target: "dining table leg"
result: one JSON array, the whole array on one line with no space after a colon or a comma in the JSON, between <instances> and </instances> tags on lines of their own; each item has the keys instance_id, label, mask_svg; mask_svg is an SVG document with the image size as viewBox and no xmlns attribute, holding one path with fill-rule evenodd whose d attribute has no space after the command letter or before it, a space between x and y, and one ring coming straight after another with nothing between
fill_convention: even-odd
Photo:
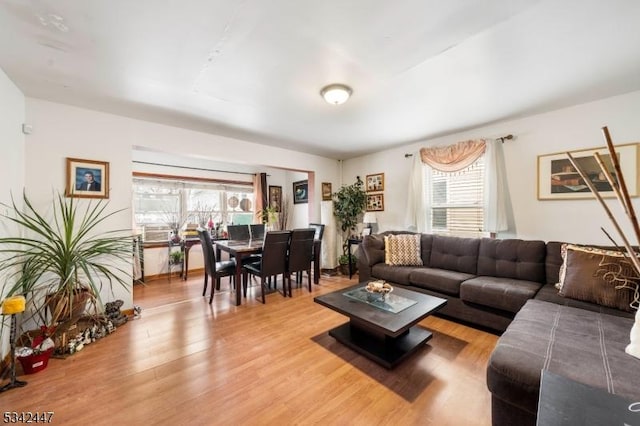
<instances>
[{"instance_id":1,"label":"dining table leg","mask_svg":"<svg viewBox=\"0 0 640 426\"><path fill-rule=\"evenodd\" d=\"M235 282L236 286L236 299L235 303L237 307L241 305L242 289L242 255L237 253L236 258Z\"/></svg>"}]
</instances>

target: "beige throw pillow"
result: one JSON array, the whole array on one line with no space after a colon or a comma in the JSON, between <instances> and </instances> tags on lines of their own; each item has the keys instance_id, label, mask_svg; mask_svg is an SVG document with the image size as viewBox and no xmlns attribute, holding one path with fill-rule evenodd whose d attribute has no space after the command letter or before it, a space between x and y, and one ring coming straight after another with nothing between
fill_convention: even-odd
<instances>
[{"instance_id":1,"label":"beige throw pillow","mask_svg":"<svg viewBox=\"0 0 640 426\"><path fill-rule=\"evenodd\" d=\"M568 244L563 252L564 260L560 275L559 294L564 297L585 301L619 309L625 311L631 311L638 308L639 293L638 286L639 277L629 260L621 252L590 247L585 247Z\"/></svg>"},{"instance_id":2,"label":"beige throw pillow","mask_svg":"<svg viewBox=\"0 0 640 426\"><path fill-rule=\"evenodd\" d=\"M394 266L422 266L423 264L421 256L421 242L419 234L404 234L400 235L395 235L385 236L385 263Z\"/></svg>"}]
</instances>

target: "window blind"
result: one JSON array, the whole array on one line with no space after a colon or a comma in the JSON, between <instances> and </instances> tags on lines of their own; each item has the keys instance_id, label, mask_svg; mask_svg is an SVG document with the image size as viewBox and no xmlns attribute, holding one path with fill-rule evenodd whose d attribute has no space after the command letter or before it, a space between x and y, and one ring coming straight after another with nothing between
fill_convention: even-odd
<instances>
[{"instance_id":1,"label":"window blind","mask_svg":"<svg viewBox=\"0 0 640 426\"><path fill-rule=\"evenodd\" d=\"M431 174L429 181L431 182L429 194L430 194L429 207L432 233L460 236L481 236L483 232L483 213L484 177L485 169L483 156L469 167L459 172L447 173L429 169Z\"/></svg>"}]
</instances>

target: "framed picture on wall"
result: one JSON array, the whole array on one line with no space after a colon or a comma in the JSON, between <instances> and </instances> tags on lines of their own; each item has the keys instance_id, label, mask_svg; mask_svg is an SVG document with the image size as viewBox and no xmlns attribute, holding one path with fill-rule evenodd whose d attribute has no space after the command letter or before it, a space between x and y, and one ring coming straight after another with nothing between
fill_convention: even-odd
<instances>
[{"instance_id":1,"label":"framed picture on wall","mask_svg":"<svg viewBox=\"0 0 640 426\"><path fill-rule=\"evenodd\" d=\"M366 205L366 211L384 211L384 194L367 194Z\"/></svg>"},{"instance_id":2,"label":"framed picture on wall","mask_svg":"<svg viewBox=\"0 0 640 426\"><path fill-rule=\"evenodd\" d=\"M366 192L378 192L384 190L384 173L377 173L379 174L366 175Z\"/></svg>"},{"instance_id":3,"label":"framed picture on wall","mask_svg":"<svg viewBox=\"0 0 640 426\"><path fill-rule=\"evenodd\" d=\"M293 192L294 204L308 203L308 180L293 182Z\"/></svg>"},{"instance_id":4,"label":"framed picture on wall","mask_svg":"<svg viewBox=\"0 0 640 426\"><path fill-rule=\"evenodd\" d=\"M332 187L331 183L323 182L322 185L322 200L324 201L328 201L332 200Z\"/></svg>"},{"instance_id":5,"label":"framed picture on wall","mask_svg":"<svg viewBox=\"0 0 640 426\"><path fill-rule=\"evenodd\" d=\"M282 186L268 186L268 192L269 198L268 196L269 207L275 208L278 213L282 211Z\"/></svg>"},{"instance_id":6,"label":"framed picture on wall","mask_svg":"<svg viewBox=\"0 0 640 426\"><path fill-rule=\"evenodd\" d=\"M83 198L109 198L109 162L72 158L66 158L66 187L65 194L68 197Z\"/></svg>"},{"instance_id":7,"label":"framed picture on wall","mask_svg":"<svg viewBox=\"0 0 640 426\"><path fill-rule=\"evenodd\" d=\"M539 200L545 200L590 199L594 197L582 178L574 168L565 152L537 156L537 195ZM585 172L602 197L615 197L613 189L602 172L594 156L596 152L601 156L605 165L615 180L616 174L612 164L610 155L606 147L571 151L571 155ZM630 196L638 196L638 143L615 146L615 148Z\"/></svg>"}]
</instances>

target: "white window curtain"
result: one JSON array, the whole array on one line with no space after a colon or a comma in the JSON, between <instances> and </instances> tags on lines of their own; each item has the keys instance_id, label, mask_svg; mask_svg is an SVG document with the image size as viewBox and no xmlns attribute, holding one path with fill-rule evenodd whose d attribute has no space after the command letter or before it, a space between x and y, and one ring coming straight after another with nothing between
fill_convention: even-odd
<instances>
[{"instance_id":1,"label":"white window curtain","mask_svg":"<svg viewBox=\"0 0 640 426\"><path fill-rule=\"evenodd\" d=\"M409 185L409 194L406 212L406 228L422 232L431 232L430 210L426 202L430 184L428 180L431 175L429 168L433 166L438 170L445 172L454 172L464 169L477 160L480 156L485 155L485 165L483 231L493 233L507 230L507 190L505 169L501 141L479 139L460 142L456 144L443 147L422 148L419 155L414 155L413 163Z\"/></svg>"},{"instance_id":2,"label":"white window curtain","mask_svg":"<svg viewBox=\"0 0 640 426\"><path fill-rule=\"evenodd\" d=\"M407 229L423 233L428 233L431 231L430 226L430 211L427 207L426 203L427 197L427 191L430 183L426 180L430 178L430 174L425 174L426 168L421 159L419 153L413 154L413 162L410 176L408 197L405 222Z\"/></svg>"},{"instance_id":3,"label":"white window curtain","mask_svg":"<svg viewBox=\"0 0 640 426\"><path fill-rule=\"evenodd\" d=\"M507 215L507 190L505 166L501 140L486 140L485 159L484 206L483 228L485 232L495 233L508 230Z\"/></svg>"}]
</instances>

